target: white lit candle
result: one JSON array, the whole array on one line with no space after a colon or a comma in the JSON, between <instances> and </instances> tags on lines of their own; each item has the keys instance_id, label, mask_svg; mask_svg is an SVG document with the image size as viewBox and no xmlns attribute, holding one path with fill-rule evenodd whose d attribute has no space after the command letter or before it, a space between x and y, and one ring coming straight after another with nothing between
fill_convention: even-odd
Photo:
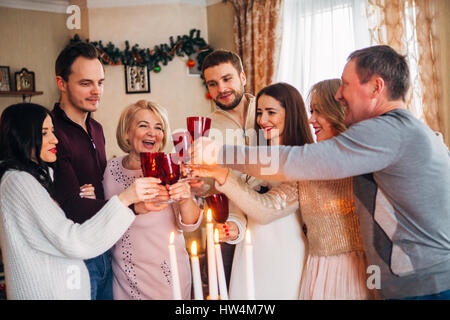
<instances>
[{"instance_id":1,"label":"white lit candle","mask_svg":"<svg viewBox=\"0 0 450 320\"><path fill-rule=\"evenodd\" d=\"M196 241L193 241L191 247L191 263L193 279L194 295L195 300L203 300L203 296L202 285L200 269L199 259L197 255L197 245Z\"/></svg>"},{"instance_id":2,"label":"white lit candle","mask_svg":"<svg viewBox=\"0 0 450 320\"><path fill-rule=\"evenodd\" d=\"M176 250L175 251L174 240L175 236L174 232L170 232L169 245L169 249L170 261L171 269L172 281L172 285L173 299L176 300L181 300L181 292L179 279L177 263Z\"/></svg>"},{"instance_id":3,"label":"white lit candle","mask_svg":"<svg viewBox=\"0 0 450 320\"><path fill-rule=\"evenodd\" d=\"M250 232L248 229L246 232L246 243L245 247L246 257L246 273L247 295L247 299L250 300L254 300L255 298L254 278L253 261L253 250L251 242Z\"/></svg>"},{"instance_id":4,"label":"white lit candle","mask_svg":"<svg viewBox=\"0 0 450 320\"><path fill-rule=\"evenodd\" d=\"M221 251L221 247L219 243L219 233L217 229L215 229L214 232L215 243L215 247L216 259L218 276L220 295L220 299L223 300L228 300L228 297L226 281L224 270L223 261Z\"/></svg>"},{"instance_id":5,"label":"white lit candle","mask_svg":"<svg viewBox=\"0 0 450 320\"><path fill-rule=\"evenodd\" d=\"M207 236L207 244L208 266L208 271L209 293L209 298L212 300L218 300L218 286L217 282L216 263L214 249L213 226L211 209L208 209L206 214L207 220L206 226Z\"/></svg>"}]
</instances>

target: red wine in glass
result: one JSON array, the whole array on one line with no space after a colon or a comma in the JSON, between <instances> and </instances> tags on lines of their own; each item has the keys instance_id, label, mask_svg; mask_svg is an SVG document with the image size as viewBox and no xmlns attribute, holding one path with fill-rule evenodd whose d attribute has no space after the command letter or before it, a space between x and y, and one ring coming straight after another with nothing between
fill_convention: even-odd
<instances>
[{"instance_id":1,"label":"red wine in glass","mask_svg":"<svg viewBox=\"0 0 450 320\"><path fill-rule=\"evenodd\" d=\"M180 176L180 165L176 162L177 154L173 153L174 154L165 154L162 159L161 165L163 173L161 176L161 180L163 185L171 185L175 183L179 180Z\"/></svg>"},{"instance_id":2,"label":"red wine in glass","mask_svg":"<svg viewBox=\"0 0 450 320\"><path fill-rule=\"evenodd\" d=\"M189 132L184 130L182 131L174 132L172 135L173 142L177 153L180 160L185 163L189 161L190 158L189 153L189 149L191 145L191 137Z\"/></svg>"},{"instance_id":3,"label":"red wine in glass","mask_svg":"<svg viewBox=\"0 0 450 320\"><path fill-rule=\"evenodd\" d=\"M205 198L207 204L210 209L211 209L214 220L219 223L224 223L228 220L229 212L228 199L225 194L213 194Z\"/></svg>"},{"instance_id":4,"label":"red wine in glass","mask_svg":"<svg viewBox=\"0 0 450 320\"><path fill-rule=\"evenodd\" d=\"M205 136L203 137L208 137L211 124L211 119L207 117L188 117L187 120L187 128L191 136L191 143L200 137Z\"/></svg>"},{"instance_id":5,"label":"red wine in glass","mask_svg":"<svg viewBox=\"0 0 450 320\"><path fill-rule=\"evenodd\" d=\"M163 173L162 168L162 162L164 157L164 153L162 152L142 152L144 153L140 153L141 165L144 177L148 177L161 178L161 174Z\"/></svg>"}]
</instances>

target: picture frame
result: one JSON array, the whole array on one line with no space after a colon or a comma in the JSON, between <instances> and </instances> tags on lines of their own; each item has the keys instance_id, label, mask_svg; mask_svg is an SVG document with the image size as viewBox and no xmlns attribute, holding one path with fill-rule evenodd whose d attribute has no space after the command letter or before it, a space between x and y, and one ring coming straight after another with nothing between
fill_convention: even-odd
<instances>
[{"instance_id":1,"label":"picture frame","mask_svg":"<svg viewBox=\"0 0 450 320\"><path fill-rule=\"evenodd\" d=\"M0 91L5 92L11 91L11 88L10 83L11 85L10 77L10 73L9 66L0 66Z\"/></svg>"},{"instance_id":2,"label":"picture frame","mask_svg":"<svg viewBox=\"0 0 450 320\"><path fill-rule=\"evenodd\" d=\"M150 75L147 66L135 66L125 65L125 85L127 94L136 93L151 93L150 86Z\"/></svg>"},{"instance_id":3,"label":"picture frame","mask_svg":"<svg viewBox=\"0 0 450 320\"><path fill-rule=\"evenodd\" d=\"M22 68L20 71L15 73L15 77L16 91L21 92L25 91L30 92L34 92L35 90L35 76L34 72L27 70L26 68Z\"/></svg>"}]
</instances>

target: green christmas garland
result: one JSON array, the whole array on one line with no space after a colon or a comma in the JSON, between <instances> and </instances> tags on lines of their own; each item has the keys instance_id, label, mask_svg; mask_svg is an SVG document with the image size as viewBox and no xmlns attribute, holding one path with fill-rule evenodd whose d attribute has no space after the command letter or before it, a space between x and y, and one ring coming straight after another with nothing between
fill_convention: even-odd
<instances>
[{"instance_id":1,"label":"green christmas garland","mask_svg":"<svg viewBox=\"0 0 450 320\"><path fill-rule=\"evenodd\" d=\"M96 42L89 42L88 38L86 42L93 44L99 52L103 63L107 65L116 65L147 66L148 70L151 70L157 73L161 71L161 64L165 65L175 57L175 55L180 57L187 56L197 53L196 59L197 70L201 71L201 67L204 59L213 50L200 35L200 30L191 29L189 35L177 36L176 42L171 35L169 44L162 44L155 46L153 50L139 48L138 43L130 48L129 41L125 41L125 50L118 49L113 43L109 42L104 46L102 41ZM69 43L81 41L77 33ZM188 67L192 67L193 64L191 60Z\"/></svg>"}]
</instances>

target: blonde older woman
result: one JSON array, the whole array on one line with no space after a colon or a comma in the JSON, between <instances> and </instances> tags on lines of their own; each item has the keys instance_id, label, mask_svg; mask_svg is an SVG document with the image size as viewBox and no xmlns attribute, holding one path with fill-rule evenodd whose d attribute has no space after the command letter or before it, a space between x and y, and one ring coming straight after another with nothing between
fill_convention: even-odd
<instances>
[{"instance_id":1,"label":"blonde older woman","mask_svg":"<svg viewBox=\"0 0 450 320\"><path fill-rule=\"evenodd\" d=\"M186 250L183 231L192 232L201 224L201 210L191 196L189 183L183 182L178 182L170 186L165 186L155 183L158 195L155 199L166 200L170 198L177 201L172 204L140 203L134 209L152 211L147 215L137 216L134 222L123 236L112 249L113 289L114 299L172 299L172 281L168 247L169 235L174 230L182 299L190 299L191 285L191 277L188 254ZM140 152L157 152L163 150L166 144L169 127L166 113L163 108L152 102L141 100L124 109L119 120L116 135L119 146L127 155L109 160L104 175L104 182L105 198L108 199L125 188L137 178L142 176L140 157Z\"/></svg>"}]
</instances>

